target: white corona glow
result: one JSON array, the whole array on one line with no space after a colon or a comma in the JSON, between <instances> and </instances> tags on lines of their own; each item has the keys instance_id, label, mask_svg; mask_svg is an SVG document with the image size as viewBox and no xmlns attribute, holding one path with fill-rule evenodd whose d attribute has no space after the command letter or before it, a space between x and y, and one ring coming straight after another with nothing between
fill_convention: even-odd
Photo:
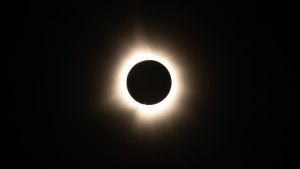
<instances>
[{"instance_id":1,"label":"white corona glow","mask_svg":"<svg viewBox=\"0 0 300 169\"><path fill-rule=\"evenodd\" d=\"M122 105L133 110L137 113L138 117L144 120L148 120L153 119L159 117L165 116L175 111L178 107L179 96L181 92L181 86L180 75L178 67L172 59L171 57L164 53L160 52L154 51L148 48L137 48L132 51L127 55L125 55L116 73L116 82L115 91L119 101L123 104ZM131 68L135 65L140 62L144 61L146 60L151 60L159 62L165 66L169 72L171 77L172 83L170 91L166 98L157 104L149 105L142 104L134 100L131 96L127 88L127 77Z\"/></svg>"}]
</instances>

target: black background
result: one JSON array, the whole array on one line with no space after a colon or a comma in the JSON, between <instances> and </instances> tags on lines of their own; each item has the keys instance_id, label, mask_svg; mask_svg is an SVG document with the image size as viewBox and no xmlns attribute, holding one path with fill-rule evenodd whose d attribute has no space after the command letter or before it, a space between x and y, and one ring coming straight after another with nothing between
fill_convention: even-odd
<instances>
[{"instance_id":1,"label":"black background","mask_svg":"<svg viewBox=\"0 0 300 169\"><path fill-rule=\"evenodd\" d=\"M93 3L85 1L79 2L71 1L58 3L48 2L13 4L7 18L11 27L9 34L14 41L14 49L9 60L9 77L14 84L11 92L14 104L9 113L9 124L6 128L9 134L8 155L9 166L18 166L34 168L108 168L112 167L127 168L190 168L194 167L227 168L261 167L284 168L294 159L291 133L297 134L291 130L296 99L294 83L299 77L284 47L289 41L291 26L289 18L290 4L262 1L210 1L174 3L128 1L130 2ZM149 136L139 135L131 130L133 121L127 118L112 116L105 110L95 110L91 108L95 93L93 81L97 75L105 77L105 66L120 49L120 43L133 43L136 30L140 31L149 41L157 44L161 41L185 52L185 57L201 70L206 78L202 79L201 94L205 103L197 104L198 100L193 100L192 106L187 109L189 117L183 122L159 135ZM196 70L189 78L198 75ZM99 67L103 67L102 72L97 71ZM104 90L106 85L99 87ZM195 89L196 94L201 89Z\"/></svg>"}]
</instances>

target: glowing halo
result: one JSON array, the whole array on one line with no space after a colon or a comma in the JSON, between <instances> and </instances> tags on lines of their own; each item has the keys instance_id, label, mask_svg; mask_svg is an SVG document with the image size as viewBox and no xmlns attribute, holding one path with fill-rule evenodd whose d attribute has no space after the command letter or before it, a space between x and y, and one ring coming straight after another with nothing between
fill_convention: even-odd
<instances>
[{"instance_id":1,"label":"glowing halo","mask_svg":"<svg viewBox=\"0 0 300 169\"><path fill-rule=\"evenodd\" d=\"M151 119L168 115L173 111L177 109L178 105L179 97L182 91L179 69L177 65L172 61L171 57L161 52L154 51L147 48L137 48L125 56L117 70L115 78L115 85L114 90L119 102L124 106L133 110L140 118L148 120ZM164 100L156 104L150 105L141 104L133 99L128 91L126 82L129 72L133 66L140 62L144 61L147 60L151 60L159 62L165 66L169 72L171 77L172 85L169 93Z\"/></svg>"}]
</instances>

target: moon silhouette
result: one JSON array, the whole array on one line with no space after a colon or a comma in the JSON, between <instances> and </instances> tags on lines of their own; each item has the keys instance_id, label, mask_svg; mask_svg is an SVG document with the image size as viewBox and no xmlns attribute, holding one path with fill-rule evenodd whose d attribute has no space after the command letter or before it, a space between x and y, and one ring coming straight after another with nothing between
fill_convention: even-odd
<instances>
[{"instance_id":1,"label":"moon silhouette","mask_svg":"<svg viewBox=\"0 0 300 169\"><path fill-rule=\"evenodd\" d=\"M152 60L146 60L141 62L140 62L133 66L129 72L127 79L127 87L128 91L133 99L138 102L142 104L151 105L156 104L160 102L165 98L166 98L170 91L172 83L171 77L169 72L166 67L162 64L156 61Z\"/></svg>"}]
</instances>

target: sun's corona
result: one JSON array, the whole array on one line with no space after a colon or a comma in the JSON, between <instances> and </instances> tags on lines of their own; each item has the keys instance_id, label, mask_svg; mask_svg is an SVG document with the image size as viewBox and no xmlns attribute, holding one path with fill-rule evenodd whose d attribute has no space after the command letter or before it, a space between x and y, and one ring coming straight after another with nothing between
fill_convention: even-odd
<instances>
[{"instance_id":1,"label":"sun's corona","mask_svg":"<svg viewBox=\"0 0 300 169\"><path fill-rule=\"evenodd\" d=\"M141 118L147 120L168 115L177 108L180 92L181 94L181 84L179 70L177 66L170 56L164 53L152 50L148 48L138 48L128 53L130 54L124 56L122 60L116 75L116 84L115 88L116 94L123 106L132 110ZM130 71L133 66L140 62L144 61L147 60L151 60L156 61L160 63L166 67L170 74L172 81L172 85L169 94L160 102L156 104L148 105L142 104L133 99L128 91L126 83L127 77Z\"/></svg>"}]
</instances>

